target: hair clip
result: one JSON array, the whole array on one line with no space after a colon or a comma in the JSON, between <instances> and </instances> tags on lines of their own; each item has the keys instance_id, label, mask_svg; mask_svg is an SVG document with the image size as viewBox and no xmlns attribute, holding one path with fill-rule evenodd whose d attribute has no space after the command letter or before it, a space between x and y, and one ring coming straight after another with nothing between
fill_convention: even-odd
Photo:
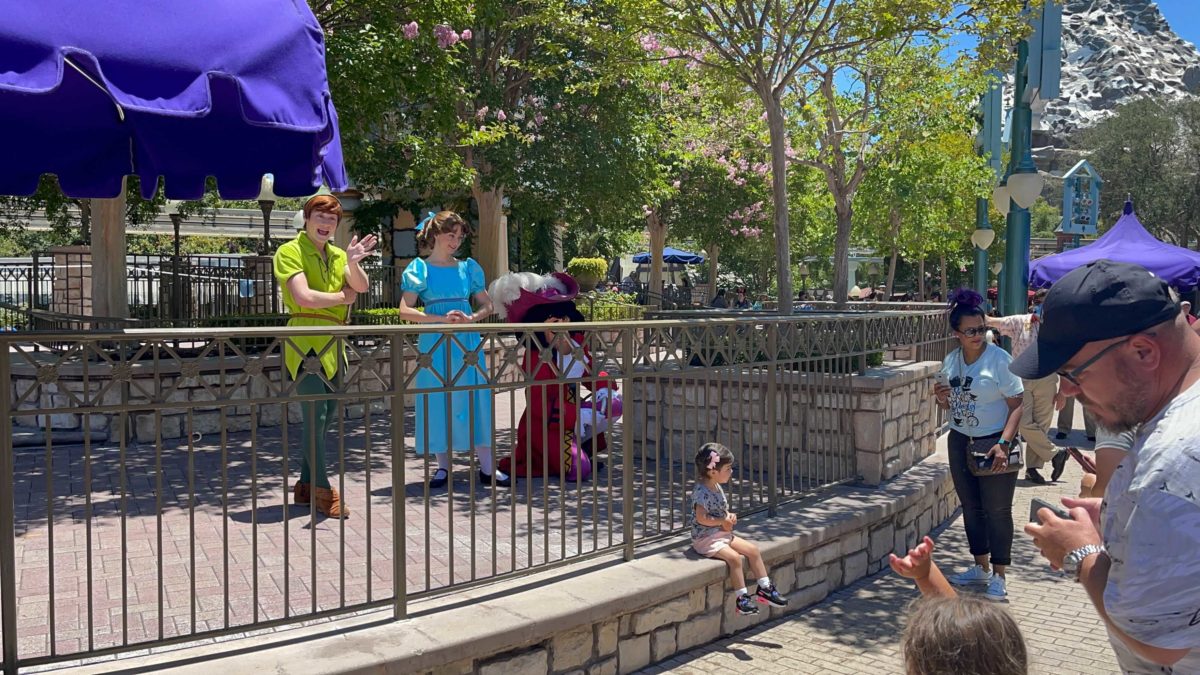
<instances>
[{"instance_id":1,"label":"hair clip","mask_svg":"<svg viewBox=\"0 0 1200 675\"><path fill-rule=\"evenodd\" d=\"M426 225L430 222L436 217L436 213L430 210L425 217L415 226L415 231L420 232L424 229Z\"/></svg>"},{"instance_id":2,"label":"hair clip","mask_svg":"<svg viewBox=\"0 0 1200 675\"><path fill-rule=\"evenodd\" d=\"M715 469L719 461L719 453L714 450L710 450L710 461L707 467L710 470Z\"/></svg>"}]
</instances>

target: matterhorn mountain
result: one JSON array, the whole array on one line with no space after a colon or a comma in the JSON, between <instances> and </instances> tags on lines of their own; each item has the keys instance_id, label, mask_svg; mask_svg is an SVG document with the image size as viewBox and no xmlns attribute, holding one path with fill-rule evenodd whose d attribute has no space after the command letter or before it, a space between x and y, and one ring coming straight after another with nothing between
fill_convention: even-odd
<instances>
[{"instance_id":1,"label":"matterhorn mountain","mask_svg":"<svg viewBox=\"0 0 1200 675\"><path fill-rule=\"evenodd\" d=\"M1200 50L1174 33L1155 4L1148 0L1064 0L1063 15L1061 94L1058 99L1047 102L1043 112L1036 145L1048 144L1062 148L1075 131L1092 125L1112 114L1117 106L1144 96L1178 98L1200 94Z\"/></svg>"}]
</instances>

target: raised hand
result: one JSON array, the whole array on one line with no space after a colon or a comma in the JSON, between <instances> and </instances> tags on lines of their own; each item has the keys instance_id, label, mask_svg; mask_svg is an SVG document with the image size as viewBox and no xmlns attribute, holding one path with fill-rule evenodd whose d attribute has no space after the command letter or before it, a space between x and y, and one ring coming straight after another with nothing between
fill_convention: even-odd
<instances>
[{"instance_id":1,"label":"raised hand","mask_svg":"<svg viewBox=\"0 0 1200 675\"><path fill-rule=\"evenodd\" d=\"M920 544L910 550L908 554L902 558L892 553L889 558L889 563L894 572L903 577L915 580L923 579L929 576L932 565L932 553L934 549L934 541L926 535Z\"/></svg>"},{"instance_id":2,"label":"raised hand","mask_svg":"<svg viewBox=\"0 0 1200 675\"><path fill-rule=\"evenodd\" d=\"M374 250L378 242L378 238L373 234L368 234L360 240L357 235L352 238L346 250L348 263L351 264L357 263L369 256Z\"/></svg>"}]
</instances>

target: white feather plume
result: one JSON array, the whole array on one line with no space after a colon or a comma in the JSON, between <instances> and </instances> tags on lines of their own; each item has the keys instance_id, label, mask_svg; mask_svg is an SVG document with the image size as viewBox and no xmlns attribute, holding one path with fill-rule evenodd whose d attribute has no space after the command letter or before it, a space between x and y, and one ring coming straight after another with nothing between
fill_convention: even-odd
<instances>
[{"instance_id":1,"label":"white feather plume","mask_svg":"<svg viewBox=\"0 0 1200 675\"><path fill-rule=\"evenodd\" d=\"M507 273L493 281L488 291L493 303L495 314L502 321L507 319L508 307L520 297L522 289L532 292L537 291L548 286L553 286L561 290L565 290L561 282L549 276L544 276L529 272Z\"/></svg>"}]
</instances>

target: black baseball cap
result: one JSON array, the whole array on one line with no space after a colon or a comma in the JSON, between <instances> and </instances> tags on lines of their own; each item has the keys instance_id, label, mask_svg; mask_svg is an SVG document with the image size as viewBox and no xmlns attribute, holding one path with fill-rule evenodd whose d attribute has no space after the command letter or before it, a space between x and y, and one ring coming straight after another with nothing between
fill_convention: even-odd
<instances>
[{"instance_id":1,"label":"black baseball cap","mask_svg":"<svg viewBox=\"0 0 1200 675\"><path fill-rule=\"evenodd\" d=\"M1025 349L1011 364L1010 371L1024 379L1041 379L1057 372L1088 343L1132 335L1164 322L1178 315L1181 310L1164 281L1139 265L1108 260L1099 260L1073 270L1052 286L1043 304L1043 319L1036 343Z\"/></svg>"}]
</instances>

